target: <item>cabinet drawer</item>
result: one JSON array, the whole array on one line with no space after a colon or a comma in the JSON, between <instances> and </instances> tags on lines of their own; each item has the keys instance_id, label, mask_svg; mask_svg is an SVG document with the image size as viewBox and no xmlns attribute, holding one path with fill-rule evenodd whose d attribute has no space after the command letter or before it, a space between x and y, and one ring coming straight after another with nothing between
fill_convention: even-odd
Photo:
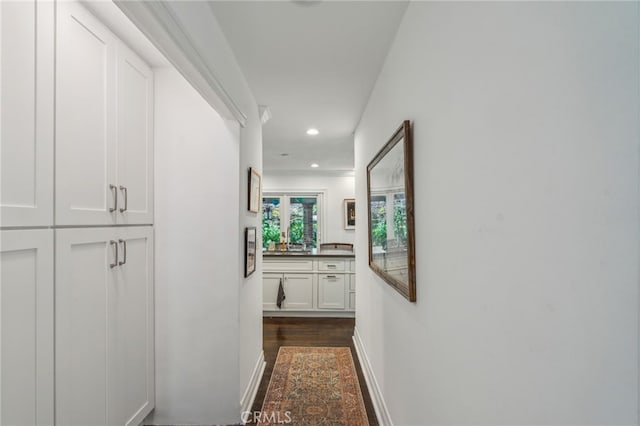
<instances>
[{"instance_id":1,"label":"cabinet drawer","mask_svg":"<svg viewBox=\"0 0 640 426\"><path fill-rule=\"evenodd\" d=\"M318 271L345 271L345 260L318 260Z\"/></svg>"},{"instance_id":2,"label":"cabinet drawer","mask_svg":"<svg viewBox=\"0 0 640 426\"><path fill-rule=\"evenodd\" d=\"M313 260L291 260L285 259L279 260L272 260L270 259L263 262L263 271L270 272L278 272L301 271L313 271Z\"/></svg>"},{"instance_id":3,"label":"cabinet drawer","mask_svg":"<svg viewBox=\"0 0 640 426\"><path fill-rule=\"evenodd\" d=\"M351 272L355 272L355 260L349 260L349 271Z\"/></svg>"}]
</instances>

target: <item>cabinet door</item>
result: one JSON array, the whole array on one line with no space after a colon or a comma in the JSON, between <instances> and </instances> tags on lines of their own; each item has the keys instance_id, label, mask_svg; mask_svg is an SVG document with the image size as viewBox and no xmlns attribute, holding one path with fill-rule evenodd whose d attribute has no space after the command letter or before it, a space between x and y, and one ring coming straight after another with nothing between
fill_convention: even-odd
<instances>
[{"instance_id":1,"label":"cabinet door","mask_svg":"<svg viewBox=\"0 0 640 426\"><path fill-rule=\"evenodd\" d=\"M118 126L117 143L117 176L119 195L121 200L118 212L118 223L135 224L152 224L153 218L153 75L148 66L121 42L118 47L118 83L117 106Z\"/></svg>"},{"instance_id":2,"label":"cabinet door","mask_svg":"<svg viewBox=\"0 0 640 426\"><path fill-rule=\"evenodd\" d=\"M345 309L345 274L319 274L318 293L318 308L323 309Z\"/></svg>"},{"instance_id":3,"label":"cabinet door","mask_svg":"<svg viewBox=\"0 0 640 426\"><path fill-rule=\"evenodd\" d=\"M0 322L1 326L0 335L0 375L1 385L0 424L16 426L51 425L54 419L54 375L53 364L54 360L53 299L53 230L15 230L0 232L1 245L0 252Z\"/></svg>"},{"instance_id":4,"label":"cabinet door","mask_svg":"<svg viewBox=\"0 0 640 426\"><path fill-rule=\"evenodd\" d=\"M115 114L116 82L115 37L85 9L76 2L57 2L56 65L56 224L61 225L96 225L116 223L115 198L117 194L115 160L116 119Z\"/></svg>"},{"instance_id":5,"label":"cabinet door","mask_svg":"<svg viewBox=\"0 0 640 426\"><path fill-rule=\"evenodd\" d=\"M277 306L277 295L279 286L283 279L283 274L273 273L263 273L263 311L275 311L280 309Z\"/></svg>"},{"instance_id":6,"label":"cabinet door","mask_svg":"<svg viewBox=\"0 0 640 426\"><path fill-rule=\"evenodd\" d=\"M110 265L117 264L116 252L117 242L115 232L112 228L92 229L56 229L56 293L55 297L56 365L56 424L65 426L116 425L116 417L108 405L107 387L110 372L117 368L116 359L107 355L107 341L114 341L116 330L109 326L108 318L113 316L114 305L112 301L115 284L115 275Z\"/></svg>"},{"instance_id":7,"label":"cabinet door","mask_svg":"<svg viewBox=\"0 0 640 426\"><path fill-rule=\"evenodd\" d=\"M287 310L312 310L314 307L313 300L314 288L313 284L314 274L284 274L284 282L283 284L286 298L285 299L283 307Z\"/></svg>"},{"instance_id":8,"label":"cabinet door","mask_svg":"<svg viewBox=\"0 0 640 426\"><path fill-rule=\"evenodd\" d=\"M47 226L53 223L53 118L54 100L53 96L54 80L54 2L20 2L0 2L0 153L0 226Z\"/></svg>"},{"instance_id":9,"label":"cabinet door","mask_svg":"<svg viewBox=\"0 0 640 426\"><path fill-rule=\"evenodd\" d=\"M118 417L113 424L138 426L154 406L154 325L153 294L153 229L149 227L133 227L120 230L118 234L120 253L119 266L113 269L116 276L116 282L113 288L114 294L115 315L113 323L114 337L109 342L112 347L108 350L116 360L115 376L109 387L110 400L114 403L110 410Z\"/></svg>"}]
</instances>

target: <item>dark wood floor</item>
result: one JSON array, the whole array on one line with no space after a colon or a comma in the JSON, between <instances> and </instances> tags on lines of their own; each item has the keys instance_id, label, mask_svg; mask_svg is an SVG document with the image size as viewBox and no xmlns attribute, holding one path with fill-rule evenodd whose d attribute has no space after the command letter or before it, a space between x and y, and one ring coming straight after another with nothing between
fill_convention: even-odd
<instances>
[{"instance_id":1,"label":"dark wood floor","mask_svg":"<svg viewBox=\"0 0 640 426\"><path fill-rule=\"evenodd\" d=\"M252 410L257 412L261 409L271 375L280 346L315 346L350 347L356 368L365 405L370 425L378 425L372 403L353 343L352 338L354 331L355 320L346 318L263 318L263 346L265 355L266 367Z\"/></svg>"}]
</instances>

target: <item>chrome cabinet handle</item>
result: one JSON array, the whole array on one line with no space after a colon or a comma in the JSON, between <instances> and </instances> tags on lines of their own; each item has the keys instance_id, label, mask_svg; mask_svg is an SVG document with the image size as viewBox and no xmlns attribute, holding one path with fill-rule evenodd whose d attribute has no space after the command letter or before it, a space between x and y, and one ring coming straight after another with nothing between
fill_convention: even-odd
<instances>
[{"instance_id":1,"label":"chrome cabinet handle","mask_svg":"<svg viewBox=\"0 0 640 426\"><path fill-rule=\"evenodd\" d=\"M115 240L111 240L110 243L111 246L115 246L115 259L114 263L111 263L109 264L110 268L113 268L118 265L118 256L119 258L118 251L118 244Z\"/></svg>"},{"instance_id":2,"label":"chrome cabinet handle","mask_svg":"<svg viewBox=\"0 0 640 426\"><path fill-rule=\"evenodd\" d=\"M126 240L120 239L117 241L123 245L123 261L119 262L118 263L119 266L123 265L127 263L127 244Z\"/></svg>"},{"instance_id":3,"label":"chrome cabinet handle","mask_svg":"<svg viewBox=\"0 0 640 426\"><path fill-rule=\"evenodd\" d=\"M338 277L334 275L327 275L326 278L329 279L335 279Z\"/></svg>"},{"instance_id":4,"label":"chrome cabinet handle","mask_svg":"<svg viewBox=\"0 0 640 426\"><path fill-rule=\"evenodd\" d=\"M117 210L118 200L118 196L117 187L114 185L110 184L109 187L112 192L113 192L114 196L114 206L113 208L109 208L109 212L113 212Z\"/></svg>"},{"instance_id":5,"label":"chrome cabinet handle","mask_svg":"<svg viewBox=\"0 0 640 426\"><path fill-rule=\"evenodd\" d=\"M326 268L334 269L338 266L334 264L330 264L326 265L328 267Z\"/></svg>"},{"instance_id":6,"label":"chrome cabinet handle","mask_svg":"<svg viewBox=\"0 0 640 426\"><path fill-rule=\"evenodd\" d=\"M121 208L119 209L121 213L127 211L128 207L128 191L127 187L121 185L121 186L118 188L124 192L125 201L124 202L124 208Z\"/></svg>"}]
</instances>

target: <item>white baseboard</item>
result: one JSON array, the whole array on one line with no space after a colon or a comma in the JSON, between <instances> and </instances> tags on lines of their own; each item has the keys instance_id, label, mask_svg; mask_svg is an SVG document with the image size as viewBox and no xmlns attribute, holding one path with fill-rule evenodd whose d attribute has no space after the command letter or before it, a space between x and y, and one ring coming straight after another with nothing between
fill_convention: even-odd
<instances>
[{"instance_id":1,"label":"white baseboard","mask_svg":"<svg viewBox=\"0 0 640 426\"><path fill-rule=\"evenodd\" d=\"M353 338L355 347L365 379L376 415L379 424L383 426L393 426L393 424L382 393L380 388L377 382L356 326Z\"/></svg>"},{"instance_id":2,"label":"white baseboard","mask_svg":"<svg viewBox=\"0 0 640 426\"><path fill-rule=\"evenodd\" d=\"M249 412L251 410L262 379L266 364L263 351L261 351L244 394L241 400L241 413ZM244 419L246 416L242 416Z\"/></svg>"}]
</instances>

